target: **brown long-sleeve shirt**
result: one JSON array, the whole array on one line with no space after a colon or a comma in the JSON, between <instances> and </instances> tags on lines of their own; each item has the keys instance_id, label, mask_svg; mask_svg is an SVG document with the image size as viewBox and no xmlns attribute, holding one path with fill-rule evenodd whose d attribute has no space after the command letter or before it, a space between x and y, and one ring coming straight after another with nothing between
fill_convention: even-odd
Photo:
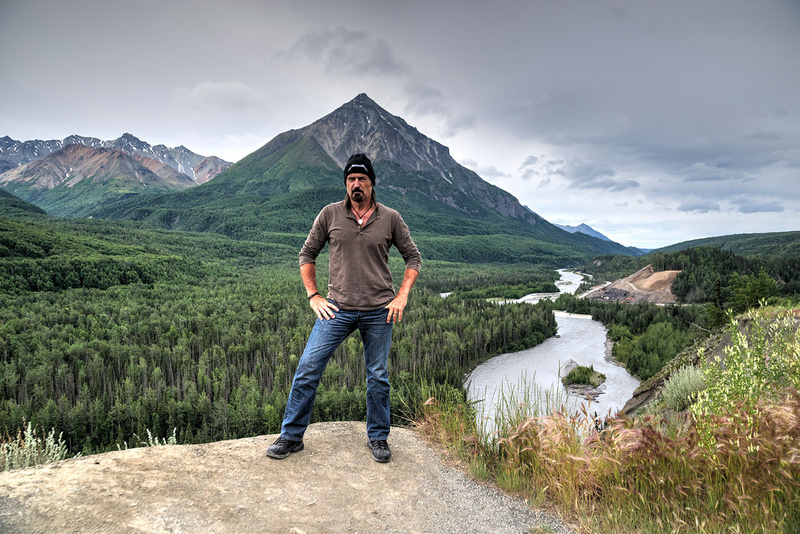
<instances>
[{"instance_id":1,"label":"brown long-sleeve shirt","mask_svg":"<svg viewBox=\"0 0 800 534\"><path fill-rule=\"evenodd\" d=\"M315 219L310 232L300 252L299 261L300 265L314 262L327 242L330 251L328 297L336 301L339 308L347 310L367 311L382 308L394 298L395 293L388 263L389 250L392 245L396 246L405 261L407 269L421 270L421 256L400 213L379 203L370 218L360 229L345 200L324 207Z\"/></svg>"}]
</instances>

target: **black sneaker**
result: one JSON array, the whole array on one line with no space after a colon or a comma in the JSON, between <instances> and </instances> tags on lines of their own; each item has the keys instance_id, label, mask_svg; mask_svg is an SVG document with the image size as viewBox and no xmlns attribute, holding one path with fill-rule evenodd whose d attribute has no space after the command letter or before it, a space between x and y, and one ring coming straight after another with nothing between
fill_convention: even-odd
<instances>
[{"instance_id":1,"label":"black sneaker","mask_svg":"<svg viewBox=\"0 0 800 534\"><path fill-rule=\"evenodd\" d=\"M292 453L302 451L304 447L303 441L295 441L289 440L279 437L267 450L267 456L277 459L283 459L287 457Z\"/></svg>"},{"instance_id":2,"label":"black sneaker","mask_svg":"<svg viewBox=\"0 0 800 534\"><path fill-rule=\"evenodd\" d=\"M369 441L368 445L372 452L373 459L378 462L383 463L389 462L391 457L391 451L386 440L377 440L375 441Z\"/></svg>"}]
</instances>

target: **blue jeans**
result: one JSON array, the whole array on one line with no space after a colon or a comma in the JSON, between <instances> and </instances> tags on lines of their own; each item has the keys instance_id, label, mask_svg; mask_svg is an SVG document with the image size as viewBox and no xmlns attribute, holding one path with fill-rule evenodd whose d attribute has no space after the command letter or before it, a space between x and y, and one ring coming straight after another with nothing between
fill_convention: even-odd
<instances>
[{"instance_id":1,"label":"blue jeans","mask_svg":"<svg viewBox=\"0 0 800 534\"><path fill-rule=\"evenodd\" d=\"M387 323L388 309L383 308L373 311L336 310L334 319L323 320L317 319L295 373L282 425L281 438L300 442L309 423L318 385L327 363L339 345L358 328L362 337L367 381L366 403L367 407L367 434L369 440L387 440L390 429L390 388L387 369L393 323Z\"/></svg>"}]
</instances>

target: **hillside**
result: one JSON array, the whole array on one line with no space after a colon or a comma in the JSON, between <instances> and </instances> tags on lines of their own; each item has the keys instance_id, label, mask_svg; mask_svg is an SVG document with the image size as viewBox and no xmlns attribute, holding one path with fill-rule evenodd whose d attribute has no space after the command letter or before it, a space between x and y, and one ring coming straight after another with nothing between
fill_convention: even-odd
<instances>
[{"instance_id":1,"label":"hillside","mask_svg":"<svg viewBox=\"0 0 800 534\"><path fill-rule=\"evenodd\" d=\"M658 249L653 252L673 252L701 246L709 246L729 251L741 256L758 255L793 255L800 258L800 231L793 232L762 233L752 234L737 234L705 238L678 243Z\"/></svg>"},{"instance_id":2,"label":"hillside","mask_svg":"<svg viewBox=\"0 0 800 534\"><path fill-rule=\"evenodd\" d=\"M582 298L605 301L630 303L649 302L661 304L672 304L677 301L671 289L676 276L681 272L677 270L654 271L652 265L648 265L629 276L617 280L611 283L585 293Z\"/></svg>"},{"instance_id":3,"label":"hillside","mask_svg":"<svg viewBox=\"0 0 800 534\"><path fill-rule=\"evenodd\" d=\"M191 190L175 194L123 200L92 212L93 217L134 220L159 228L214 232L238 238L268 240L273 232L304 235L316 214L325 204L343 199L342 166L350 153L365 152L372 158L377 175L377 199L401 211L425 256L429 258L471 261L533 262L560 266L577 264L597 254L639 254L638 250L578 233L571 234L558 228L518 202L515 197L483 180L474 172L458 164L450 155L448 149L382 108L363 93L328 115L301 129L284 132L216 177L213 181Z\"/></svg>"},{"instance_id":4,"label":"hillside","mask_svg":"<svg viewBox=\"0 0 800 534\"><path fill-rule=\"evenodd\" d=\"M652 401L657 400L664 390L665 383L676 371L685 366L700 367L704 359L724 360L733 343L730 329L716 331L711 335L698 343L685 349L672 360L665 365L663 369L642 383L634 392L632 398L627 401L621 412L628 416L634 416ZM793 325L795 332L800 328L800 308L795 307L765 319L758 319L765 325L775 325L779 318ZM753 320L746 316L739 316L736 320L736 327L753 346L757 347L759 342L753 332Z\"/></svg>"},{"instance_id":5,"label":"hillside","mask_svg":"<svg viewBox=\"0 0 800 534\"><path fill-rule=\"evenodd\" d=\"M0 213L4 217L13 217L17 218L22 217L46 217L47 215L45 211L38 207L17 197L1 188L0 189Z\"/></svg>"}]
</instances>

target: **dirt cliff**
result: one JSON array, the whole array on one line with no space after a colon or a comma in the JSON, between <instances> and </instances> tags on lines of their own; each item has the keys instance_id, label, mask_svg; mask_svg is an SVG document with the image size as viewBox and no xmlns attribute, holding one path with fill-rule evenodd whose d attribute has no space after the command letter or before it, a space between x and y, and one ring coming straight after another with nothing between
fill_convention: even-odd
<instances>
[{"instance_id":1,"label":"dirt cliff","mask_svg":"<svg viewBox=\"0 0 800 534\"><path fill-rule=\"evenodd\" d=\"M589 299L631 303L648 302L663 304L675 303L676 299L671 290L672 284L679 271L654 271L650 264L629 276L590 291L581 297Z\"/></svg>"},{"instance_id":2,"label":"dirt cliff","mask_svg":"<svg viewBox=\"0 0 800 534\"><path fill-rule=\"evenodd\" d=\"M366 444L365 423L341 422L312 424L305 437L306 449L280 461L267 458L265 452L277 436L263 436L198 445L179 445L132 449L72 459L54 465L0 473L0 532L31 533L93 532L112 533L228 533L233 532L318 533L377 532L396 533L573 532L570 528L548 514L530 509L527 503L470 480L456 468L452 467L411 428L393 428L389 441L394 454L389 464L374 463Z\"/></svg>"}]
</instances>

